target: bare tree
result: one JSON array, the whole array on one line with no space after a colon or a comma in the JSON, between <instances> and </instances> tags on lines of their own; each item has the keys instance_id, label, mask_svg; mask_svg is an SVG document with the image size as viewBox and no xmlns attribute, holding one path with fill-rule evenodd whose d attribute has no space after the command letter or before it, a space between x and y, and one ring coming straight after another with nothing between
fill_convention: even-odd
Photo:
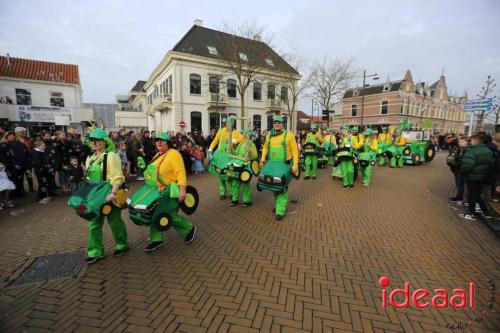
<instances>
[{"instance_id":1,"label":"bare tree","mask_svg":"<svg viewBox=\"0 0 500 333\"><path fill-rule=\"evenodd\" d=\"M344 60L340 59L325 59L322 63L318 63L313 66L311 73L311 77L312 97L322 106L324 110L332 110L334 105L341 102L342 95L356 76L356 72L354 68L354 63L353 59Z\"/></svg>"},{"instance_id":2,"label":"bare tree","mask_svg":"<svg viewBox=\"0 0 500 333\"><path fill-rule=\"evenodd\" d=\"M286 87L287 92L286 96L279 96L287 109L290 119L289 127L292 131L295 127L294 120L298 101L301 95L311 87L312 79L311 73L306 68L305 60L295 51L292 50L285 53L283 57L296 71L304 75L300 78L296 75L284 75L280 77L279 83L282 87Z\"/></svg>"},{"instance_id":3,"label":"bare tree","mask_svg":"<svg viewBox=\"0 0 500 333\"><path fill-rule=\"evenodd\" d=\"M221 30L227 34L221 34L218 42L221 56L230 74L236 76L237 82L237 90L240 97L241 127L244 128L245 106L245 94L251 83L255 81L256 76L264 69L266 57L270 57L266 52L260 52L262 48L256 48L256 43L262 43L262 37L266 38L270 42L272 38L269 36L263 36L266 32L266 27L260 25L254 20L247 21L234 18L230 20L222 19Z\"/></svg>"},{"instance_id":4,"label":"bare tree","mask_svg":"<svg viewBox=\"0 0 500 333\"><path fill-rule=\"evenodd\" d=\"M480 99L484 99L488 97L493 91L493 90L496 86L496 83L494 83L495 79L490 76L492 75L488 75L486 80L484 84L481 89L480 93L476 96L480 98ZM479 114L477 127L480 131L482 129L483 123L485 119L492 111L481 111Z\"/></svg>"}]
</instances>

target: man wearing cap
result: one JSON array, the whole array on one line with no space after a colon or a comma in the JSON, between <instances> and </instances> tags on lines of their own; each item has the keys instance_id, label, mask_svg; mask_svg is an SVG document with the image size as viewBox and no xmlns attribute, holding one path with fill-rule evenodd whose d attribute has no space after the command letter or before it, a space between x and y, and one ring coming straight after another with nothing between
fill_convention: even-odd
<instances>
[{"instance_id":1,"label":"man wearing cap","mask_svg":"<svg viewBox=\"0 0 500 333\"><path fill-rule=\"evenodd\" d=\"M263 146L262 156L260 162L260 167L262 168L268 155L270 160L283 162L292 163L292 173L296 174L298 170L299 153L297 143L294 134L284 128L283 123L284 120L282 116L273 116L273 129L267 134L265 142ZM288 192L274 192L275 210L275 215L277 220L282 220L286 213L288 200Z\"/></svg>"},{"instance_id":2,"label":"man wearing cap","mask_svg":"<svg viewBox=\"0 0 500 333\"><path fill-rule=\"evenodd\" d=\"M170 135L166 132L156 132L154 140L158 153L152 158L152 162L148 165L144 173L146 179L146 183L153 185L158 186L161 191L174 183L179 189L178 201L183 202L186 196L187 178L184 163L181 154L170 146ZM178 214L178 209L169 213L172 217L172 223L173 227L184 240L186 244L190 243L195 239L196 228L191 222L184 217ZM163 243L163 233L152 226L150 228L150 243L145 249L146 252L152 252L159 248Z\"/></svg>"},{"instance_id":3,"label":"man wearing cap","mask_svg":"<svg viewBox=\"0 0 500 333\"><path fill-rule=\"evenodd\" d=\"M215 149L219 150L219 154L223 153L228 155L233 153L233 148L237 146L241 142L242 138L241 133L234 128L235 124L235 120L233 117L229 117L227 120L226 126L218 131L214 139L210 145L208 152L210 156ZM224 175L220 175L216 175L219 187L219 191L220 199L222 200L226 198L226 189L227 177Z\"/></svg>"},{"instance_id":4,"label":"man wearing cap","mask_svg":"<svg viewBox=\"0 0 500 333\"><path fill-rule=\"evenodd\" d=\"M90 142L93 154L86 159L87 181L93 183L99 183L103 181L103 174L105 171L106 177L106 181L112 185L111 193L106 198L106 202L113 202L117 200L117 192L125 180L122 170L119 156L114 152L115 148L113 143L109 138L107 132L100 128L95 128L88 135L86 142ZM89 236L86 262L89 264L104 258L103 233L102 229L105 216L101 215L89 221ZM121 217L121 210L113 206L107 218L112 234L116 244L116 249L112 255L118 256L129 250L129 245L127 239L127 233L125 225ZM107 165L103 165L105 160Z\"/></svg>"},{"instance_id":5,"label":"man wearing cap","mask_svg":"<svg viewBox=\"0 0 500 333\"><path fill-rule=\"evenodd\" d=\"M407 142L406 138L401 135L401 131L400 129L396 129L393 135L394 140L392 144L398 149L399 158L397 158L393 155L391 158L391 163L390 167L393 168L397 167L402 168L403 168L403 159L401 151L400 153L401 148L407 144Z\"/></svg>"},{"instance_id":6,"label":"man wearing cap","mask_svg":"<svg viewBox=\"0 0 500 333\"><path fill-rule=\"evenodd\" d=\"M364 141L364 137L363 135L359 133L359 128L356 126L354 126L351 130L351 140L352 148L357 152L361 151L363 147Z\"/></svg>"},{"instance_id":7,"label":"man wearing cap","mask_svg":"<svg viewBox=\"0 0 500 333\"><path fill-rule=\"evenodd\" d=\"M318 154L318 150L319 146L323 143L323 139L321 135L318 131L318 124L311 124L310 129L306 136L304 143L304 145L314 145L314 153L305 153L305 175L304 179L309 179L311 175L314 180L317 176Z\"/></svg>"},{"instance_id":8,"label":"man wearing cap","mask_svg":"<svg viewBox=\"0 0 500 333\"><path fill-rule=\"evenodd\" d=\"M332 133L332 129L331 128L327 128L325 132L327 132L326 133L323 139L323 143L322 147L327 154L328 160L328 165L333 165L333 152L337 143L335 135Z\"/></svg>"},{"instance_id":9,"label":"man wearing cap","mask_svg":"<svg viewBox=\"0 0 500 333\"><path fill-rule=\"evenodd\" d=\"M243 135L243 139L237 147L234 152L234 156L240 157L242 161L247 163L258 159L258 154L257 149L252 139L254 134L252 130L248 129L242 131ZM243 182L237 179L233 178L229 178L228 181L230 189L231 198L231 202L230 206L236 206L239 202L239 198L240 188L242 191L242 207L249 207L252 203L252 194L250 184L250 182Z\"/></svg>"},{"instance_id":10,"label":"man wearing cap","mask_svg":"<svg viewBox=\"0 0 500 333\"><path fill-rule=\"evenodd\" d=\"M378 136L377 140L379 149L378 153L380 154L379 159L379 165L383 167L386 163L386 157L381 154L385 151L386 147L392 144L392 139L389 133L388 132L387 126L383 126L381 129L382 131Z\"/></svg>"},{"instance_id":11,"label":"man wearing cap","mask_svg":"<svg viewBox=\"0 0 500 333\"><path fill-rule=\"evenodd\" d=\"M367 128L364 133L364 143L362 149L362 153L373 156L373 161L375 161L375 157L378 149L378 143L376 137L376 135L371 128ZM361 165L361 170L363 178L362 183L363 181L363 186L368 187L371 181L372 167L371 163L372 159L371 157L369 161L365 166Z\"/></svg>"}]
</instances>

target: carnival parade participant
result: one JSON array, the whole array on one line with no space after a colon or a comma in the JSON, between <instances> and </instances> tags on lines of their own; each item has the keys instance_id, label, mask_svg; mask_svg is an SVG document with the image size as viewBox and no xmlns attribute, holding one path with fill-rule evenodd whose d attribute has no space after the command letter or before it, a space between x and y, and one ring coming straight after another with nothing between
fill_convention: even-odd
<instances>
[{"instance_id":1,"label":"carnival parade participant","mask_svg":"<svg viewBox=\"0 0 500 333\"><path fill-rule=\"evenodd\" d=\"M234 152L234 156L242 162L247 164L258 159L258 154L257 149L252 139L254 134L252 130L243 130L243 139L237 147ZM242 206L245 207L252 205L252 193L249 181L244 182L239 179L233 178L228 178L228 182L230 190L231 202L230 206L236 206L239 202L239 198L240 188L242 192Z\"/></svg>"},{"instance_id":2,"label":"carnival parade participant","mask_svg":"<svg viewBox=\"0 0 500 333\"><path fill-rule=\"evenodd\" d=\"M240 132L234 128L235 126L235 120L232 116L227 119L226 127L219 130L217 133L208 150L209 155L210 157L217 147L217 151L213 157L212 164L227 164L224 162L228 160L228 155L233 153L233 148L237 146L242 140L242 136ZM227 177L225 174L214 172L212 168L208 168L210 172L216 175L219 187L219 195L221 200L226 198ZM219 165L216 167L220 170L228 165Z\"/></svg>"},{"instance_id":3,"label":"carnival parade participant","mask_svg":"<svg viewBox=\"0 0 500 333\"><path fill-rule=\"evenodd\" d=\"M395 168L396 166L400 168L403 168L403 159L401 151L400 153L401 148L407 144L407 142L406 138L401 135L401 131L400 129L396 129L393 135L393 142L392 144L398 149L399 157L392 155L391 160L391 168Z\"/></svg>"},{"instance_id":4,"label":"carnival parade participant","mask_svg":"<svg viewBox=\"0 0 500 333\"><path fill-rule=\"evenodd\" d=\"M260 162L260 167L262 168L268 156L270 161L281 162L288 164L292 164L291 170L293 174L298 174L299 170L298 168L299 154L297 143L294 134L284 128L283 123L284 120L282 116L273 116L273 129L268 133L263 147L262 156ZM277 220L282 220L287 211L288 197L287 190L279 192L273 192L275 204L275 216Z\"/></svg>"},{"instance_id":5,"label":"carnival parade participant","mask_svg":"<svg viewBox=\"0 0 500 333\"><path fill-rule=\"evenodd\" d=\"M327 128L326 130L326 134L323 138L323 142L322 147L328 159L328 165L333 165L333 151L334 151L337 144L335 135L332 133L332 129L331 128Z\"/></svg>"},{"instance_id":6,"label":"carnival parade participant","mask_svg":"<svg viewBox=\"0 0 500 333\"><path fill-rule=\"evenodd\" d=\"M355 152L359 152L362 150L364 141L364 137L363 134L359 133L359 130L357 126L354 126L351 130L351 140L352 148L353 148Z\"/></svg>"},{"instance_id":7,"label":"carnival parade participant","mask_svg":"<svg viewBox=\"0 0 500 333\"><path fill-rule=\"evenodd\" d=\"M359 158L363 180L362 178L363 186L368 187L371 182L372 166L375 162L378 146L376 135L371 128L367 128L364 133L364 141L362 149L362 153L360 153Z\"/></svg>"},{"instance_id":8,"label":"carnival parade participant","mask_svg":"<svg viewBox=\"0 0 500 333\"><path fill-rule=\"evenodd\" d=\"M125 181L122 171L120 158L114 152L114 143L108 138L108 134L103 129L95 128L89 134L88 139L91 143L93 154L87 158L86 163L87 177L87 181L91 183L100 183L104 181L109 182L112 186L111 192L106 198L106 202L115 202L117 199L117 192ZM103 232L102 229L104 222L105 216L101 215L88 221L89 237L86 262L90 264L104 258ZM112 234L116 244L116 249L112 255L118 256L129 250L129 245L127 239L127 233L125 225L121 217L121 210L113 206L107 218ZM103 181L103 172L107 177Z\"/></svg>"},{"instance_id":9,"label":"carnival parade participant","mask_svg":"<svg viewBox=\"0 0 500 333\"><path fill-rule=\"evenodd\" d=\"M146 168L145 173L146 183L158 187L161 192L170 185L175 185L179 192L178 197L179 202L183 202L186 196L187 178L185 167L181 154L176 150L171 147L170 138L168 132L156 132L154 140L158 153L153 157L151 162ZM178 209L169 212L172 218L172 225L179 235L183 237L185 243L191 243L194 239L196 231L196 227L191 222L181 215L178 214ZM150 243L145 249L146 252L151 252L156 250L163 245L163 232L159 231L154 226L150 226Z\"/></svg>"},{"instance_id":10,"label":"carnival parade participant","mask_svg":"<svg viewBox=\"0 0 500 333\"><path fill-rule=\"evenodd\" d=\"M385 151L386 147L392 144L392 139L390 135L386 126L383 126L381 129L382 132L378 134L377 140L378 142L378 146L379 152L378 150L379 156L379 166L385 166L386 164L386 156L385 156L381 154Z\"/></svg>"},{"instance_id":11,"label":"carnival parade participant","mask_svg":"<svg viewBox=\"0 0 500 333\"><path fill-rule=\"evenodd\" d=\"M318 130L318 125L313 123L310 127L310 131L307 133L303 148L305 157L305 175L304 179L308 179L312 176L313 179L316 179L317 175L318 161L319 146L323 143L323 139L321 134Z\"/></svg>"},{"instance_id":12,"label":"carnival parade participant","mask_svg":"<svg viewBox=\"0 0 500 333\"><path fill-rule=\"evenodd\" d=\"M352 138L349 134L349 128L347 125L342 128L342 133L340 139L338 143L338 147L336 155L337 159L339 160L343 183L343 188L354 188L354 174L355 170L353 160L353 156L354 150L352 146Z\"/></svg>"}]
</instances>

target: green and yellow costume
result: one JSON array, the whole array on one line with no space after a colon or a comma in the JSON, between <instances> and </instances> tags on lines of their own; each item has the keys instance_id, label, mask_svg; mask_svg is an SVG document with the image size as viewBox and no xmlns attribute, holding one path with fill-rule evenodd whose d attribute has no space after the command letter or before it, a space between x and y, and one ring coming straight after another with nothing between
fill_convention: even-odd
<instances>
[{"instance_id":1,"label":"green and yellow costume","mask_svg":"<svg viewBox=\"0 0 500 333\"><path fill-rule=\"evenodd\" d=\"M371 138L372 132L372 128L367 128L364 134L364 142L358 157L363 178L363 186L369 186L371 182L372 166L375 162L376 156L378 149L378 143L376 138Z\"/></svg>"},{"instance_id":2,"label":"green and yellow costume","mask_svg":"<svg viewBox=\"0 0 500 333\"><path fill-rule=\"evenodd\" d=\"M391 145L392 143L392 139L391 135L387 132L387 127L382 127L382 133L379 133L377 138L378 144L379 164L380 166L384 166L386 163L386 156L382 154L385 153L387 147Z\"/></svg>"},{"instance_id":3,"label":"green and yellow costume","mask_svg":"<svg viewBox=\"0 0 500 333\"><path fill-rule=\"evenodd\" d=\"M258 159L258 154L257 149L251 138L253 135L253 131L247 130L243 132L244 137L240 143L234 151L234 156L238 158L243 164L247 164ZM234 205L239 202L239 197L240 189L242 192L242 198L243 206L248 206L252 204L252 193L249 181L242 181L239 179L228 177L228 183L230 188L231 200L231 204Z\"/></svg>"},{"instance_id":4,"label":"green and yellow costume","mask_svg":"<svg viewBox=\"0 0 500 333\"><path fill-rule=\"evenodd\" d=\"M407 145L407 139L401 135L401 132L398 128L395 133L396 136L392 144L396 147L398 152L397 156L393 155L391 158L391 168L395 168L396 166L400 168L403 168L404 161L402 151L403 147Z\"/></svg>"},{"instance_id":5,"label":"green and yellow costume","mask_svg":"<svg viewBox=\"0 0 500 333\"><path fill-rule=\"evenodd\" d=\"M318 128L317 124L312 124L309 131L306 136L304 144L305 166L305 180L311 177L315 178L317 177L318 159L319 149L323 141L322 134L318 132Z\"/></svg>"}]
</instances>

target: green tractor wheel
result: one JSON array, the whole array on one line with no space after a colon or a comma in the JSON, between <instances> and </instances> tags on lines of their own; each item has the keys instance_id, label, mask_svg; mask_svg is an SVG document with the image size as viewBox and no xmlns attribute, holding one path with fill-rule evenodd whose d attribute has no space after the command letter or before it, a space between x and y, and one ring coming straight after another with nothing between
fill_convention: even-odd
<instances>
[{"instance_id":1,"label":"green tractor wheel","mask_svg":"<svg viewBox=\"0 0 500 333\"><path fill-rule=\"evenodd\" d=\"M111 213L112 209L113 208L111 203L106 203L101 206L101 213L103 216L107 216Z\"/></svg>"},{"instance_id":2,"label":"green tractor wheel","mask_svg":"<svg viewBox=\"0 0 500 333\"><path fill-rule=\"evenodd\" d=\"M248 182L251 178L252 175L249 171L245 170L240 173L240 180L243 182Z\"/></svg>"},{"instance_id":3,"label":"green tractor wheel","mask_svg":"<svg viewBox=\"0 0 500 333\"><path fill-rule=\"evenodd\" d=\"M408 145L407 147L405 147L403 151L403 155L410 155L411 153L411 149Z\"/></svg>"},{"instance_id":4,"label":"green tractor wheel","mask_svg":"<svg viewBox=\"0 0 500 333\"><path fill-rule=\"evenodd\" d=\"M169 229L172 223L172 218L170 214L166 213L162 213L158 215L153 223L154 227L158 230L162 232L163 232Z\"/></svg>"},{"instance_id":5,"label":"green tractor wheel","mask_svg":"<svg viewBox=\"0 0 500 333\"><path fill-rule=\"evenodd\" d=\"M412 157L413 165L420 165L422 163L420 155L417 153L413 154Z\"/></svg>"}]
</instances>

